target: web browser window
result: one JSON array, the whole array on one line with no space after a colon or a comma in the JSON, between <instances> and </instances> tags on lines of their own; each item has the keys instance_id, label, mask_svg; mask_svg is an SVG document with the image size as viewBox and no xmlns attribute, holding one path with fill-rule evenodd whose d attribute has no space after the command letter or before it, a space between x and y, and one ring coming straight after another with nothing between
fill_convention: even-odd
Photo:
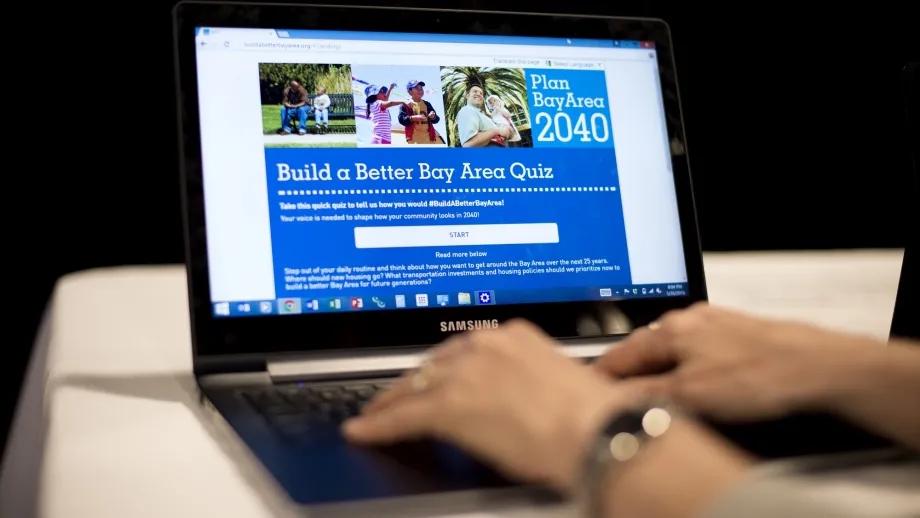
<instances>
[{"instance_id":1,"label":"web browser window","mask_svg":"<svg viewBox=\"0 0 920 518\"><path fill-rule=\"evenodd\" d=\"M218 28L199 28L196 39L204 187L211 297L215 316L226 316L576 301L686 295L687 275L654 45L650 42L483 36Z\"/></svg>"}]
</instances>

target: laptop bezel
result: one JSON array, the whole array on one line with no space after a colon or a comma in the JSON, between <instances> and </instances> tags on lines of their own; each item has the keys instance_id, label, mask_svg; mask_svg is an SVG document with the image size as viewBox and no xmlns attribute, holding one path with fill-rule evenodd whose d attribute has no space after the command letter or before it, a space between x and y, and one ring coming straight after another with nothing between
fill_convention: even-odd
<instances>
[{"instance_id":1,"label":"laptop bezel","mask_svg":"<svg viewBox=\"0 0 920 518\"><path fill-rule=\"evenodd\" d=\"M707 296L685 136L669 27L663 20L393 8L308 5L283 5L182 2L173 11L177 76L180 162L186 247L186 259L193 352L196 360L234 357L258 360L272 354L427 346L442 341L447 335L440 330L441 321L529 319L557 338L592 337L614 334L602 324L612 315L623 315L634 326L643 326L668 311L706 300ZM661 85L666 113L669 142L678 142L671 149L687 276L688 296L679 297L630 299L616 301L480 306L457 308L410 309L236 318L213 318L210 298L196 69L195 28L206 27L317 29L327 30L413 32L413 28L431 28L422 32L446 34L491 34L546 37L627 39L654 42L658 53ZM383 29L377 21L384 15L389 23ZM585 325L586 319L602 325Z\"/></svg>"}]
</instances>

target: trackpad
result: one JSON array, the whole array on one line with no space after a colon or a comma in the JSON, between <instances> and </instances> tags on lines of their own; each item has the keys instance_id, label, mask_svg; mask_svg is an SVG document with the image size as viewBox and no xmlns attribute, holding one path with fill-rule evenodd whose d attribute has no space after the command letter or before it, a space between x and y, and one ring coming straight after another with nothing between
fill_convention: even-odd
<instances>
[{"instance_id":1,"label":"trackpad","mask_svg":"<svg viewBox=\"0 0 920 518\"><path fill-rule=\"evenodd\" d=\"M452 446L435 441L425 440L380 447L368 447L348 446L367 456L369 461L375 464L378 469L400 473L402 477L414 479L412 483L431 487L434 491L508 486L514 484L505 478L467 454Z\"/></svg>"}]
</instances>

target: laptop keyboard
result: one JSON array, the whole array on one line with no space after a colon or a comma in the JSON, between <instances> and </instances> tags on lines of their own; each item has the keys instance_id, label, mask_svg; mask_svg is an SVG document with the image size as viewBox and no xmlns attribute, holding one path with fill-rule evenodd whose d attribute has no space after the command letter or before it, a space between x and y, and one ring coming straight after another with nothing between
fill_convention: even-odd
<instances>
[{"instance_id":1,"label":"laptop keyboard","mask_svg":"<svg viewBox=\"0 0 920 518\"><path fill-rule=\"evenodd\" d=\"M322 433L337 433L337 425L349 417L356 415L364 404L368 402L378 391L386 386L387 381L371 381L365 382L278 385L264 388L242 390L241 395L267 420L269 424L283 435L291 437L315 436Z\"/></svg>"}]
</instances>

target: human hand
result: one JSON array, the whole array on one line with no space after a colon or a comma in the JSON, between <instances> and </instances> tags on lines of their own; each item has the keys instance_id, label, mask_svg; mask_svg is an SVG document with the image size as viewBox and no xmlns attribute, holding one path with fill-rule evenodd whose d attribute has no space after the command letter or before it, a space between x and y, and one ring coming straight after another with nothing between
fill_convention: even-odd
<instances>
[{"instance_id":1,"label":"human hand","mask_svg":"<svg viewBox=\"0 0 920 518\"><path fill-rule=\"evenodd\" d=\"M362 415L345 423L344 432L354 443L381 444L426 437L436 438L459 446L511 476L528 481L549 484L562 491L571 490L585 448L605 419L631 402L628 389L620 387L592 370L560 354L556 349L557 343L529 322L514 321L494 330L477 331L456 335L434 350L429 361L417 371L398 380L363 409Z\"/></svg>"},{"instance_id":2,"label":"human hand","mask_svg":"<svg viewBox=\"0 0 920 518\"><path fill-rule=\"evenodd\" d=\"M503 125L499 127L499 135L503 137L504 138L508 138L512 135L512 131L510 127L506 125Z\"/></svg>"},{"instance_id":3,"label":"human hand","mask_svg":"<svg viewBox=\"0 0 920 518\"><path fill-rule=\"evenodd\" d=\"M874 340L824 330L800 323L772 321L698 303L689 309L670 312L654 323L636 331L595 363L597 371L619 378L639 376L636 380L645 392L669 397L690 410L721 420L742 421L766 419L804 410L826 410L840 386L848 381L838 374L846 371L845 364L859 361L863 354L882 345Z\"/></svg>"},{"instance_id":4,"label":"human hand","mask_svg":"<svg viewBox=\"0 0 920 518\"><path fill-rule=\"evenodd\" d=\"M432 120L436 118L436 114L434 111L430 111L428 115L428 119Z\"/></svg>"}]
</instances>

